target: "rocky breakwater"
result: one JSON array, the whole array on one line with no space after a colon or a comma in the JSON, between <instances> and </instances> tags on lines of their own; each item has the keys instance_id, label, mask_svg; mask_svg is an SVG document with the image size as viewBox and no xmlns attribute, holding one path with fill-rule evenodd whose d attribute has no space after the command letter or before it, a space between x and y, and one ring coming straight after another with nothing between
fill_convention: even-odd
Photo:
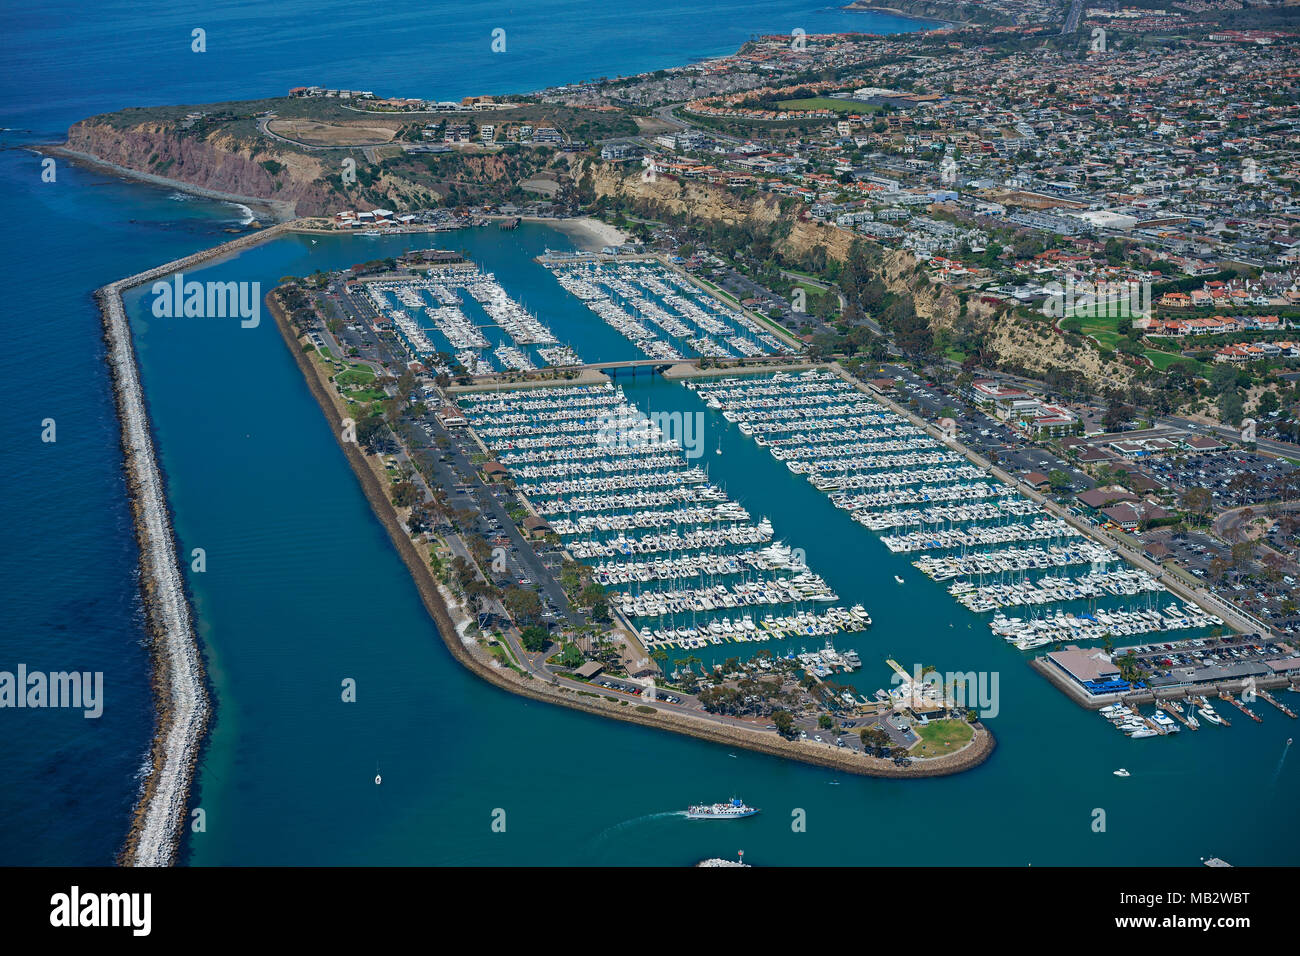
<instances>
[{"instance_id":1,"label":"rocky breakwater","mask_svg":"<svg viewBox=\"0 0 1300 956\"><path fill-rule=\"evenodd\" d=\"M140 554L140 584L150 638L157 720L151 751L151 772L145 781L119 862L133 866L166 866L175 862L195 764L211 711L192 614L178 560L164 481L158 464L128 320L121 296L125 290L246 248L292 228L287 223L115 282L97 290L121 433L124 465Z\"/></svg>"}]
</instances>

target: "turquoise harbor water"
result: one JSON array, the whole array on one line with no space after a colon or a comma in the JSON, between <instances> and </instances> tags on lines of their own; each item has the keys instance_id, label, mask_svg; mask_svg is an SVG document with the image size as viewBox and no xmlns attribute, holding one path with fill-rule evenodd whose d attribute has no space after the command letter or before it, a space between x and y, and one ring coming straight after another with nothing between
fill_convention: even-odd
<instances>
[{"instance_id":1,"label":"turquoise harbor water","mask_svg":"<svg viewBox=\"0 0 1300 956\"><path fill-rule=\"evenodd\" d=\"M1287 808L1296 783L1293 760L1276 773L1291 721L1261 705L1263 722L1134 742L1066 701L973 615L784 466L711 412L708 425L710 475L756 515L769 515L779 536L802 546L845 603L864 602L876 622L866 633L836 640L864 657L859 687L888 686L885 657L952 670L999 672L1001 713L990 722L1001 745L987 764L960 777L903 783L848 777L573 713L509 696L468 675L447 654L272 325L245 330L227 321L168 322L147 317L147 289L128 297L183 550L206 548L209 571L191 578L218 704L218 716L200 773L196 802L207 810L208 830L187 842L191 863L683 863L744 848L749 861L770 863L929 862L972 863L1188 863L1215 853L1241 863L1294 862L1297 832ZM463 250L591 360L623 356L629 345L562 290L531 256L568 241L545 227L526 224L511 234L490 228L431 237L284 239L194 274L199 279L264 281L432 244ZM765 811L741 825L703 829L672 814L687 802L734 793ZM682 386L643 376L625 390L641 408L694 411L703 404ZM343 677L358 680L358 704L338 701ZM808 833L790 832L792 809L808 811ZM1245 815L1215 810L1247 795L1253 810ZM1094 807L1107 811L1107 833L1091 832ZM489 831L497 807L508 814L505 835ZM745 645L725 645L715 655L745 652ZM1120 765L1135 773L1127 780L1110 775Z\"/></svg>"},{"instance_id":2,"label":"turquoise harbor water","mask_svg":"<svg viewBox=\"0 0 1300 956\"><path fill-rule=\"evenodd\" d=\"M284 863L686 864L742 849L754 864L1189 864L1214 853L1238 864L1300 863L1296 757L1281 758L1296 725L1261 703L1262 722L1133 742L1067 702L969 612L732 427L708 467L729 494L801 546L846 603L862 601L876 624L852 642L864 658L861 687L887 684L883 658L1000 674L999 748L984 766L955 778L899 782L848 777L529 702L489 687L460 668L448 654L272 324L152 319L145 289L128 299L181 549L205 548L208 571L189 576L216 702L216 716L192 801L207 811L207 832L188 837L183 856L191 864ZM107 281L221 241L240 212L60 164L58 184L41 184L37 156L17 150L0 153L0 177L7 188L5 338L13 371L1 453L5 507L0 665L105 671L106 714L95 722L71 712L0 712L0 863L106 863L121 843L150 734L148 672L135 587L135 557L92 289ZM505 12L490 4L391 4L357 24L333 4L229 4L216 13L187 5L6 8L0 33L3 103L6 146L53 139L82 115L147 102L198 102L274 93L301 82L447 97L655 67L733 50L752 31L907 28L907 24L788 1L745 6L665 2L628 32L626 13L575 1ZM539 225L461 232L431 241L465 251L587 358L633 358L635 349L565 293L531 256L568 241ZM208 267L196 277L275 283L281 276L343 266L432 240L291 237ZM764 812L734 824L689 823L673 813L691 802L735 794ZM643 408L696 410L699 401L680 386L642 377L627 392ZM512 55L462 66L497 24L508 28ZM188 54L189 29L209 29L209 59ZM357 679L358 703L340 703L340 680ZM57 419L58 443L38 442L43 418ZM791 832L792 809L807 811L807 833ZM1107 832L1092 832L1093 808L1107 811ZM506 810L506 833L489 830L495 809Z\"/></svg>"}]
</instances>

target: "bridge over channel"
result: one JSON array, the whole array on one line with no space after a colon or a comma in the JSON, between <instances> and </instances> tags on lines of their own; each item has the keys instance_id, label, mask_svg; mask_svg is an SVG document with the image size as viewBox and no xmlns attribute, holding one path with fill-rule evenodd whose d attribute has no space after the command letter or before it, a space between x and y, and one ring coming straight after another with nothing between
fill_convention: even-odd
<instances>
[{"instance_id":1,"label":"bridge over channel","mask_svg":"<svg viewBox=\"0 0 1300 956\"><path fill-rule=\"evenodd\" d=\"M673 359L651 358L620 361L589 363L578 366L564 366L565 369L600 372L615 379L621 373L635 376L643 368L649 375L675 369L681 374L688 375L694 372L720 370L749 370L772 366L779 368L802 362L798 356L769 356L767 357L723 358L708 359L710 366L704 370L701 364L703 360L699 357Z\"/></svg>"}]
</instances>

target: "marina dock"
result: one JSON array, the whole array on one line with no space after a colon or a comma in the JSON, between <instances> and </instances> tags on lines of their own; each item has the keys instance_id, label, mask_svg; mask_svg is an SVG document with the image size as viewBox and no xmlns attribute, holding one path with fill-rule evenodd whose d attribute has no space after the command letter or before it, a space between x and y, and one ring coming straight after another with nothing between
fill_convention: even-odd
<instances>
[{"instance_id":1,"label":"marina dock","mask_svg":"<svg viewBox=\"0 0 1300 956\"><path fill-rule=\"evenodd\" d=\"M755 522L749 512L708 481L706 472L687 461L682 444L627 400L618 386L462 392L458 400L475 436L511 473L536 516L535 527L559 535L569 553L592 568L592 580L603 587L612 610L631 623L639 641L651 651L659 647L697 648L729 642L749 642L789 636L819 637L866 628L871 619L862 606L838 607L837 596L792 547L773 539L773 528L765 518Z\"/></svg>"},{"instance_id":2,"label":"marina dock","mask_svg":"<svg viewBox=\"0 0 1300 956\"><path fill-rule=\"evenodd\" d=\"M1230 693L1224 692L1220 692L1219 699L1223 700L1235 707L1248 717L1257 722L1261 722L1261 718L1251 710L1241 701L1235 698Z\"/></svg>"},{"instance_id":3,"label":"marina dock","mask_svg":"<svg viewBox=\"0 0 1300 956\"><path fill-rule=\"evenodd\" d=\"M1297 718L1297 714L1278 700L1265 689L1260 688L1256 690L1256 695L1272 705L1288 717Z\"/></svg>"}]
</instances>

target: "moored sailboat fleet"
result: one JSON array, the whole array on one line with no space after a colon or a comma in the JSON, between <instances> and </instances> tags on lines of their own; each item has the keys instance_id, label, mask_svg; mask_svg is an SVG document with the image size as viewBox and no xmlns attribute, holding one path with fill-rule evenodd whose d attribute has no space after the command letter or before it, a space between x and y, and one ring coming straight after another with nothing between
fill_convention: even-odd
<instances>
[{"instance_id":1,"label":"moored sailboat fleet","mask_svg":"<svg viewBox=\"0 0 1300 956\"><path fill-rule=\"evenodd\" d=\"M893 553L920 553L912 564L935 581L953 581L947 590L976 613L997 612L988 625L992 631L1023 651L1057 642L1219 625L1222 621L1197 607L1172 603L1162 609L1156 606L1166 589L1146 573L1120 562L1115 554L1007 486L997 482L941 442L859 391L831 371L816 369L803 372L748 375L685 383L710 407L820 490L861 524L877 533ZM1008 617L1002 608L1031 607L1027 617ZM1086 602L1087 610L1050 606ZM1097 606L1109 597L1120 599L1114 606ZM1075 574L1068 569L1087 565L1087 573Z\"/></svg>"},{"instance_id":2,"label":"moored sailboat fleet","mask_svg":"<svg viewBox=\"0 0 1300 956\"><path fill-rule=\"evenodd\" d=\"M789 354L793 351L769 331L743 313L730 308L683 277L657 263L644 261L620 264L553 264L549 267L562 287L581 301L594 314L651 358L676 359L699 356L726 358Z\"/></svg>"},{"instance_id":3,"label":"moored sailboat fleet","mask_svg":"<svg viewBox=\"0 0 1300 956\"><path fill-rule=\"evenodd\" d=\"M784 636L822 636L864 630L872 621L863 606L841 607L832 588L806 564L802 551L774 538L772 524L765 517L755 523L748 512L709 480L706 468L688 462L679 443L627 400L620 386L556 386L463 394L459 400L467 419L498 460L511 470L528 502L561 538L572 556L591 565L591 579L605 588L609 603L633 624L646 647L696 648L728 641L761 641Z\"/></svg>"},{"instance_id":4,"label":"moored sailboat fleet","mask_svg":"<svg viewBox=\"0 0 1300 956\"><path fill-rule=\"evenodd\" d=\"M548 327L524 306L510 297L491 272L485 272L472 265L455 265L428 277L415 276L365 281L365 294L377 313L389 319L399 340L413 357L439 372L452 373L453 366L437 361L437 353L454 356L456 364L472 375L502 371L530 371L544 366L562 367L582 364L575 350L559 343ZM487 321L476 321L466 314L463 292L478 305ZM484 331L496 327L494 343Z\"/></svg>"}]
</instances>

